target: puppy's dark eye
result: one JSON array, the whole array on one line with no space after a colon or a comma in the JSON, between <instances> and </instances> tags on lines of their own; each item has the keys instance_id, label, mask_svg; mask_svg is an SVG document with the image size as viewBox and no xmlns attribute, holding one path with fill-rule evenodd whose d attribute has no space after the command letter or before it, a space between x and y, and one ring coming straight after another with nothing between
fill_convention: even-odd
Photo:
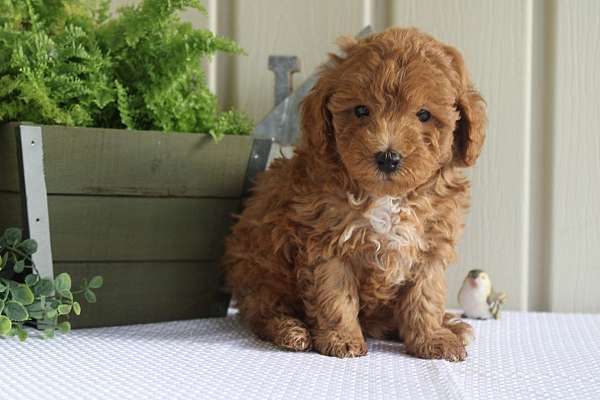
<instances>
[{"instance_id":1,"label":"puppy's dark eye","mask_svg":"<svg viewBox=\"0 0 600 400\"><path fill-rule=\"evenodd\" d=\"M360 106L356 106L354 110L355 115L357 118L361 118L369 116L370 113L368 108L367 107L363 105L358 105Z\"/></svg>"},{"instance_id":2,"label":"puppy's dark eye","mask_svg":"<svg viewBox=\"0 0 600 400\"><path fill-rule=\"evenodd\" d=\"M431 117L431 113L423 108L416 113L416 115L422 123L423 122L427 122Z\"/></svg>"}]
</instances>

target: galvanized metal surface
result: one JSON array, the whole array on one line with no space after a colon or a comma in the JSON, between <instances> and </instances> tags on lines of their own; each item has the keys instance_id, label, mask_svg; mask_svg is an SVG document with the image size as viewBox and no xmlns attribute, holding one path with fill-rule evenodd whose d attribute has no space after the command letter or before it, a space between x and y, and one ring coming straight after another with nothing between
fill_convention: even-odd
<instances>
[{"instance_id":1,"label":"galvanized metal surface","mask_svg":"<svg viewBox=\"0 0 600 400\"><path fill-rule=\"evenodd\" d=\"M27 225L29 237L35 238L38 244L38 251L31 257L42 277L53 278L53 262L50 238L48 205L46 185L44 172L42 128L38 126L19 125L20 154L22 162L22 175L27 217Z\"/></svg>"},{"instance_id":2,"label":"galvanized metal surface","mask_svg":"<svg viewBox=\"0 0 600 400\"><path fill-rule=\"evenodd\" d=\"M246 197L250 194L250 190L258 173L266 169L269 161L269 156L273 142L271 139L255 139L253 145L248 163L242 195L242 197Z\"/></svg>"},{"instance_id":3,"label":"galvanized metal surface","mask_svg":"<svg viewBox=\"0 0 600 400\"><path fill-rule=\"evenodd\" d=\"M256 138L271 139L276 140L278 144L285 146L295 144L300 132L299 123L299 106L302 100L312 88L318 79L318 75L314 75L309 78L289 96L276 106L270 114L257 125L254 134Z\"/></svg>"}]
</instances>

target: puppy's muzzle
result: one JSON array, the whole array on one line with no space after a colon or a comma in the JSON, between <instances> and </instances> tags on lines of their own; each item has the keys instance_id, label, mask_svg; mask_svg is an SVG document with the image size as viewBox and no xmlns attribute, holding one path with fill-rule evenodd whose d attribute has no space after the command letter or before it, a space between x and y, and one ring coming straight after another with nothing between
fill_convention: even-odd
<instances>
[{"instance_id":1,"label":"puppy's muzzle","mask_svg":"<svg viewBox=\"0 0 600 400\"><path fill-rule=\"evenodd\" d=\"M379 152L375 154L375 160L377 164L377 168L381 171L385 173L392 173L396 171L401 167L403 158L398 152L391 150L387 150L383 152Z\"/></svg>"}]
</instances>

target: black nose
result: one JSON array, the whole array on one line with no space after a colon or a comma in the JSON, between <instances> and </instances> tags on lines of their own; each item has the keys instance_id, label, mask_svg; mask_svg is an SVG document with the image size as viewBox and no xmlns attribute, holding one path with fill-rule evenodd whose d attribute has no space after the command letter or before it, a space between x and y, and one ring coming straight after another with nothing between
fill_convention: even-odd
<instances>
[{"instance_id":1,"label":"black nose","mask_svg":"<svg viewBox=\"0 0 600 400\"><path fill-rule=\"evenodd\" d=\"M384 152L379 152L375 154L375 159L379 170L386 173L391 173L397 171L400 167L402 163L402 156L398 153L392 150L388 150Z\"/></svg>"}]
</instances>

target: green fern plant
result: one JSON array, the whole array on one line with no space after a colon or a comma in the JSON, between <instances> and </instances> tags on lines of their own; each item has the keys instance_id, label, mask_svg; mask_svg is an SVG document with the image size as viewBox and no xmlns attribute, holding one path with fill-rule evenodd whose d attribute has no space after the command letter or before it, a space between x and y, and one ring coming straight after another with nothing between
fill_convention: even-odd
<instances>
[{"instance_id":1,"label":"green fern plant","mask_svg":"<svg viewBox=\"0 0 600 400\"><path fill-rule=\"evenodd\" d=\"M178 18L180 10L191 7L206 13L198 0L143 0L138 5L121 8L116 18L108 19L109 0L0 0L0 89L0 122L24 120L44 124L209 133L216 139L225 134L247 134L253 129L253 123L245 114L233 111L221 112L215 97L207 87L201 61L219 52L238 54L244 52L234 42L204 29L196 29Z\"/></svg>"}]
</instances>

